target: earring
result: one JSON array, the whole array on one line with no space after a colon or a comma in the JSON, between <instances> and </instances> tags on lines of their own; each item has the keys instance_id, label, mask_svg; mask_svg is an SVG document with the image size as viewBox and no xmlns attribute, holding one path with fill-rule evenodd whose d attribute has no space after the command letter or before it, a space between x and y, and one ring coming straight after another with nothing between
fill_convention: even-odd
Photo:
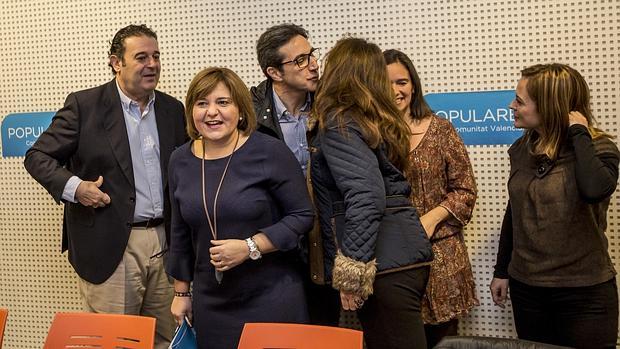
<instances>
[{"instance_id":1,"label":"earring","mask_svg":"<svg viewBox=\"0 0 620 349\"><path fill-rule=\"evenodd\" d=\"M239 117L239 121L242 121L243 119L243 117Z\"/></svg>"}]
</instances>

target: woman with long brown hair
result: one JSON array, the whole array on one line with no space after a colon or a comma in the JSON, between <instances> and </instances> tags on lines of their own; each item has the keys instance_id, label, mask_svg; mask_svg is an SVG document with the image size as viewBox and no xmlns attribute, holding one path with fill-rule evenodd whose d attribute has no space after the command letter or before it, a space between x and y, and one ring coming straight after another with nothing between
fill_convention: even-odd
<instances>
[{"instance_id":1,"label":"woman with long brown hair","mask_svg":"<svg viewBox=\"0 0 620 349\"><path fill-rule=\"evenodd\" d=\"M380 48L364 39L346 38L338 41L326 58L323 76L319 83L312 115L318 124L311 154L311 177L324 240L326 277L340 293L342 306L345 310L357 310L368 348L426 348L423 324L420 313L420 304L428 276L428 265L432 257L431 248L416 211L409 200L410 187L405 177L409 147L409 130L400 112L395 106L384 60Z\"/></svg>"},{"instance_id":2,"label":"woman with long brown hair","mask_svg":"<svg viewBox=\"0 0 620 349\"><path fill-rule=\"evenodd\" d=\"M444 336L457 335L458 319L468 313L478 303L472 270L463 235L463 228L471 218L477 195L476 186L472 168L465 146L450 122L434 114L424 99L420 78L412 62L406 54L396 50L386 50L384 54L397 105L404 114L411 132L409 160L411 164L407 176L412 188L411 200L421 216L421 221L432 244L434 259L431 265L428 285L422 303L422 316L424 321L428 348L433 348Z\"/></svg>"},{"instance_id":3,"label":"woman with long brown hair","mask_svg":"<svg viewBox=\"0 0 620 349\"><path fill-rule=\"evenodd\" d=\"M509 287L518 338L578 348L615 348L618 330L618 298L614 267L607 250L608 242L605 233L607 226L607 211L611 196L616 189L620 155L610 136L595 126L590 106L589 87L579 72L564 64L543 64L524 69L517 86L515 99L510 106L514 110L515 126L527 130L509 149L511 168L508 184L509 202L502 226L494 278L490 286L494 302L502 308L505 304Z\"/></svg>"}]
</instances>

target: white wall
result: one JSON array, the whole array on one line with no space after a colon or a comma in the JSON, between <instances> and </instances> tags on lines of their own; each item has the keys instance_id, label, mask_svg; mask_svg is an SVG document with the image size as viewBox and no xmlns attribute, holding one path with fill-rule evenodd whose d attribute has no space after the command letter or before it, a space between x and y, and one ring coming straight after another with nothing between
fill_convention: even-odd
<instances>
[{"instance_id":1,"label":"white wall","mask_svg":"<svg viewBox=\"0 0 620 349\"><path fill-rule=\"evenodd\" d=\"M146 23L158 33L163 65L160 89L182 100L192 76L203 67L217 65L233 68L250 86L263 80L255 55L254 42L267 27L284 22L295 22L309 30L312 44L326 52L345 32L371 39L383 49L398 48L409 54L418 68L426 92L481 91L513 89L523 67L536 63L556 61L570 64L582 72L591 87L595 114L603 128L618 136L618 102L620 98L620 3L616 0L460 0L398 1L394 0L304 1L266 1L250 0L200 1L162 0L158 1L0 0L0 119L10 113L58 110L69 92L102 84L112 78L106 59L109 42L118 29L130 23ZM0 306L10 310L4 348L41 348L54 312L80 310L75 277L64 255L60 254L61 207L54 204L51 198L23 169L22 158L0 158ZM505 186L509 168L505 145L468 147L480 192L473 220L465 231L481 303L461 324L462 334L514 337L511 311L493 307L488 290L502 216L507 198ZM610 250L616 264L620 256L618 230L620 219L617 198L613 198L609 213Z\"/></svg>"}]
</instances>

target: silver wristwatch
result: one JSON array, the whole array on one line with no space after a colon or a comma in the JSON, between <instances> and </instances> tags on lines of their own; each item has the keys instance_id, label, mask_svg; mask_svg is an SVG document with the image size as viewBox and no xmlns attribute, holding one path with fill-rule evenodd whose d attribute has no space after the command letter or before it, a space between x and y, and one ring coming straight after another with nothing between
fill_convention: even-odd
<instances>
[{"instance_id":1,"label":"silver wristwatch","mask_svg":"<svg viewBox=\"0 0 620 349\"><path fill-rule=\"evenodd\" d=\"M249 250L249 255L250 259L255 260L259 260L262 256L262 255L257 245L251 236L250 238L245 239L246 244L247 243Z\"/></svg>"}]
</instances>

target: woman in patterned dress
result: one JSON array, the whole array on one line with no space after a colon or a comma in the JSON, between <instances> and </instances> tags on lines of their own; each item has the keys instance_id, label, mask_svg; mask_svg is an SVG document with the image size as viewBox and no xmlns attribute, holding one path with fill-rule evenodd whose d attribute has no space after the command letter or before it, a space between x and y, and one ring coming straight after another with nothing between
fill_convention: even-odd
<instances>
[{"instance_id":1,"label":"woman in patterned dress","mask_svg":"<svg viewBox=\"0 0 620 349\"><path fill-rule=\"evenodd\" d=\"M464 144L449 121L434 115L423 97L420 79L410 59L402 52L395 50L388 50L383 53L388 67L388 71L399 109L404 112L411 131L410 169L407 176L412 188L411 198L421 217L421 221L432 244L434 259L431 265L430 275L422 305L422 312L429 349L445 336L457 334L458 319L479 303L476 297L475 286L472 271L463 236L463 228L470 220L476 199L476 186L469 158Z\"/></svg>"}]
</instances>

